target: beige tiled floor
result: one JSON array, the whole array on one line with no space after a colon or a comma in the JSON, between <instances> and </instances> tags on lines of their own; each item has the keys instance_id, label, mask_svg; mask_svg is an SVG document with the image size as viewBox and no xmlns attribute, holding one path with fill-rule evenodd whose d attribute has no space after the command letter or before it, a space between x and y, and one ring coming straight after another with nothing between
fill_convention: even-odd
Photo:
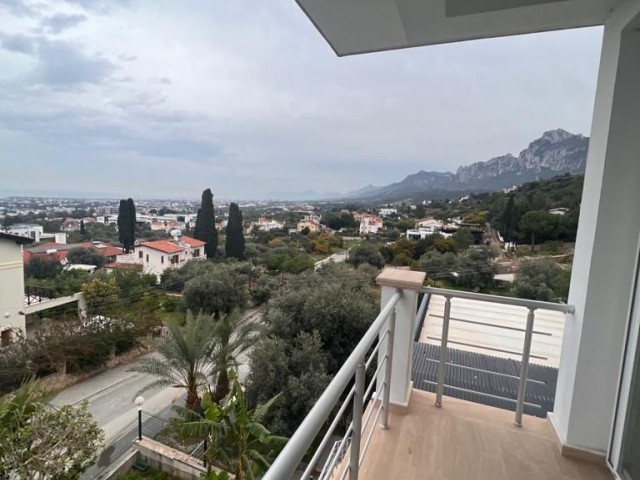
<instances>
[{"instance_id":1,"label":"beige tiled floor","mask_svg":"<svg viewBox=\"0 0 640 480\"><path fill-rule=\"evenodd\" d=\"M523 428L513 426L513 412L445 397L442 408L435 408L433 394L414 390L409 408L403 412L391 412L390 429L386 431L379 430L375 432L360 473L361 480L545 480L608 480L613 478L605 466L564 457L560 453L550 426L546 420L528 416L523 419Z\"/></svg>"}]
</instances>

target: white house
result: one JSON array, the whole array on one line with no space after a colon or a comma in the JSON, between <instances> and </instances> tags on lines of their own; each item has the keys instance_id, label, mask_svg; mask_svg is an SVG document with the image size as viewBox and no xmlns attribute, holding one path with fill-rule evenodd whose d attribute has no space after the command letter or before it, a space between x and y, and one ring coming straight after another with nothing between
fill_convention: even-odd
<instances>
[{"instance_id":1,"label":"white house","mask_svg":"<svg viewBox=\"0 0 640 480\"><path fill-rule=\"evenodd\" d=\"M368 214L364 214L360 215L360 224L359 231L361 235L366 235L370 234L374 235L378 233L379 230L383 228L384 222L382 218L375 215Z\"/></svg>"},{"instance_id":2,"label":"white house","mask_svg":"<svg viewBox=\"0 0 640 480\"><path fill-rule=\"evenodd\" d=\"M262 231L269 231L277 229L284 229L284 223L278 222L274 220L264 217L260 217L257 222L253 223L254 229Z\"/></svg>"},{"instance_id":3,"label":"white house","mask_svg":"<svg viewBox=\"0 0 640 480\"><path fill-rule=\"evenodd\" d=\"M432 217L427 217L420 219L415 220L415 228L418 229L430 232L431 234L439 231L444 226L444 222L443 222Z\"/></svg>"},{"instance_id":4,"label":"white house","mask_svg":"<svg viewBox=\"0 0 640 480\"><path fill-rule=\"evenodd\" d=\"M156 275L159 278L166 269L179 267L189 260L206 260L206 254L204 248L205 242L185 236L174 239L160 240L141 243L135 250L133 257L134 262L142 265L144 273Z\"/></svg>"},{"instance_id":5,"label":"white house","mask_svg":"<svg viewBox=\"0 0 640 480\"><path fill-rule=\"evenodd\" d=\"M379 211L379 215L382 217L397 214L397 209L393 208L381 208Z\"/></svg>"},{"instance_id":6,"label":"white house","mask_svg":"<svg viewBox=\"0 0 640 480\"><path fill-rule=\"evenodd\" d=\"M7 229L7 233L14 235L31 238L34 242L40 242L43 234L43 227L37 224L14 224Z\"/></svg>"},{"instance_id":7,"label":"white house","mask_svg":"<svg viewBox=\"0 0 640 480\"><path fill-rule=\"evenodd\" d=\"M33 239L26 237L0 232L0 284L3 288L0 288L0 347L5 346L13 340L16 330L26 331L24 309L24 278L23 255L23 245L32 243Z\"/></svg>"}]
</instances>

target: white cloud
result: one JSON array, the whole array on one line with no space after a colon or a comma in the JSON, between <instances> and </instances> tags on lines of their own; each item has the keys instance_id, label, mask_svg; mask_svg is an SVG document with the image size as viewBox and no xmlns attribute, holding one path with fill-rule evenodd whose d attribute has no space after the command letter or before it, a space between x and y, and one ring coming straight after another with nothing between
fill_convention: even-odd
<instances>
[{"instance_id":1,"label":"white cloud","mask_svg":"<svg viewBox=\"0 0 640 480\"><path fill-rule=\"evenodd\" d=\"M139 194L195 195L209 185L220 195L240 197L258 196L277 190L352 190L368 183L385 184L421 169L434 170L448 169L520 149L545 130L558 127L588 135L601 36L599 28L432 47L337 59L298 7L290 0L258 2L248 0L175 2L168 0L95 1L85 0L23 3L0 0L0 7L13 13L0 21L0 62L11 67L0 73L0 129L21 135L0 153L1 163L21 157L27 141L55 147L47 161L63 168L71 158L99 156L109 162L127 161ZM98 166L70 175L50 176L62 191L67 183L118 180L119 171L100 172ZM32 183L32 171L18 168L0 182L0 194L6 185ZM152 173L172 178L160 193L156 182L147 181L154 163L174 170Z\"/></svg>"}]
</instances>

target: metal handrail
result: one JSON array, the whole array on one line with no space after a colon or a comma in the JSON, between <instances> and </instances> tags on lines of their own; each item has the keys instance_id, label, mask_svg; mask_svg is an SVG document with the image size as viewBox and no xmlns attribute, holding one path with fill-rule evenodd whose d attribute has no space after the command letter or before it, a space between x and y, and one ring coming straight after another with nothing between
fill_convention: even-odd
<instances>
[{"instance_id":1,"label":"metal handrail","mask_svg":"<svg viewBox=\"0 0 640 480\"><path fill-rule=\"evenodd\" d=\"M495 295L470 292L432 287L423 287L419 292L448 297L466 299L517 306L533 309L541 309L571 314L575 313L575 307L567 304L517 298L513 297L507 297Z\"/></svg>"},{"instance_id":2,"label":"metal handrail","mask_svg":"<svg viewBox=\"0 0 640 480\"><path fill-rule=\"evenodd\" d=\"M395 325L395 307L403 294L399 290L393 294L343 365L334 377L309 413L263 477L263 480L283 480L290 479L294 474L314 440L322 428L346 388L356 375L354 402L354 420L351 425L359 427L352 430L350 465L350 474L352 479L357 479L358 467L360 456L360 424L363 406L362 402L365 388L364 375L365 360L371 345L375 342L384 326L388 324L390 331L386 342L392 342L394 337L392 329ZM388 409L390 380L388 376L385 380L383 397L385 416ZM386 363L390 366L393 357L389 356ZM385 367L386 372L390 374L390 367ZM385 428L388 419L384 418ZM392 321L388 322L391 314Z\"/></svg>"},{"instance_id":3,"label":"metal handrail","mask_svg":"<svg viewBox=\"0 0 640 480\"><path fill-rule=\"evenodd\" d=\"M523 348L516 403L515 418L514 422L516 426L522 426L522 418L524 409L532 340L534 333L535 311L539 309L561 312L567 314L575 313L575 308L571 305L533 300L499 296L431 287L423 287L420 291L426 294L443 296L445 300L441 339L437 372L437 379L435 383L436 399L436 406L441 407L445 386L457 390L482 394L481 392L445 385L446 366L451 363L447 363L447 351L450 321L457 319L451 317L451 298L465 299L523 307L528 309L526 325L524 332ZM499 325L486 324L487 326L500 327Z\"/></svg>"}]
</instances>

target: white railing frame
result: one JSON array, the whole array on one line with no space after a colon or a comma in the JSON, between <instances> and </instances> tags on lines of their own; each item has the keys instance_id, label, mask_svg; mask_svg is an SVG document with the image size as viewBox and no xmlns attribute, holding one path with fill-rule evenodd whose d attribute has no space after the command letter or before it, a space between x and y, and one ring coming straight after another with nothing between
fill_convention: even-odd
<instances>
[{"instance_id":1,"label":"white railing frame","mask_svg":"<svg viewBox=\"0 0 640 480\"><path fill-rule=\"evenodd\" d=\"M451 316L451 299L456 298L517 306L527 308L528 310L523 347L516 405L514 425L522 427L522 419L525 402L526 389L535 319L535 311L539 309L560 312L570 315L576 311L573 306L561 303L554 303L541 301L498 296L431 287L423 287L420 291L426 294L443 296L445 301L436 385L436 406L441 407L445 387L454 388L445 384L447 357L448 339ZM483 394L472 390L456 387L455 390ZM501 327L499 325L487 324L487 326ZM505 401L511 399L504 397Z\"/></svg>"}]
</instances>

